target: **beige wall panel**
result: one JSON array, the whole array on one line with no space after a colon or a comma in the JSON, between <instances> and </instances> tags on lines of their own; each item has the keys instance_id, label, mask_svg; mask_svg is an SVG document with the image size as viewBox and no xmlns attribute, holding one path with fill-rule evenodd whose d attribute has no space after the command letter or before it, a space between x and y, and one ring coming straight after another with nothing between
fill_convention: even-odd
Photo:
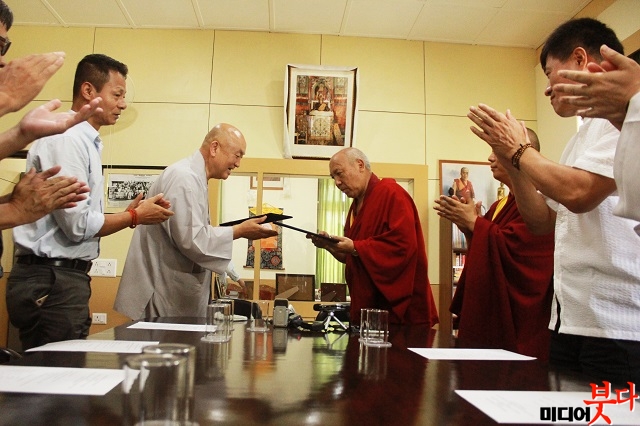
<instances>
[{"instance_id":1,"label":"beige wall panel","mask_svg":"<svg viewBox=\"0 0 640 426\"><path fill-rule=\"evenodd\" d=\"M117 291L119 286L120 278L92 277L91 282L92 293L89 302L89 308L92 313L107 313L107 323L104 325L92 324L89 331L89 335L118 326L130 322L129 318L113 310L113 305Z\"/></svg>"},{"instance_id":2,"label":"beige wall panel","mask_svg":"<svg viewBox=\"0 0 640 426\"><path fill-rule=\"evenodd\" d=\"M99 258L108 259L116 259L117 263L116 274L118 277L122 275L122 271L124 267L127 254L134 230L129 228L124 229L101 239L100 246L100 253Z\"/></svg>"},{"instance_id":3,"label":"beige wall panel","mask_svg":"<svg viewBox=\"0 0 640 426\"><path fill-rule=\"evenodd\" d=\"M439 246L440 244L439 236L440 218L432 207L433 207L435 198L437 199L439 191L439 184L438 180L429 179L429 210L426 216L428 217L428 239L427 243L428 271L429 279L431 284L440 284L440 277L439 272L440 258L439 260L440 252Z\"/></svg>"},{"instance_id":4,"label":"beige wall panel","mask_svg":"<svg viewBox=\"0 0 640 426\"><path fill-rule=\"evenodd\" d=\"M126 64L129 68L130 77L128 99L138 102L175 102L208 103L211 83L211 71L214 31L184 30L117 29L97 28L95 52L106 54Z\"/></svg>"},{"instance_id":5,"label":"beige wall panel","mask_svg":"<svg viewBox=\"0 0 640 426\"><path fill-rule=\"evenodd\" d=\"M105 147L102 154L103 164L166 166L190 154L199 147L208 130L209 105L179 104L155 104L135 103L127 108L122 115L120 121L114 126L103 126L100 131Z\"/></svg>"},{"instance_id":6,"label":"beige wall panel","mask_svg":"<svg viewBox=\"0 0 640 426\"><path fill-rule=\"evenodd\" d=\"M371 162L425 165L425 151L424 147L425 133L424 116L419 114L388 113L365 111L359 111L356 146L366 153Z\"/></svg>"},{"instance_id":7,"label":"beige wall panel","mask_svg":"<svg viewBox=\"0 0 640 426\"><path fill-rule=\"evenodd\" d=\"M8 314L5 303L6 297L6 284L8 277L6 274L4 277L0 278L0 297L3 301L0 305L0 346L6 347L8 343L8 333L9 319Z\"/></svg>"},{"instance_id":8,"label":"beige wall panel","mask_svg":"<svg viewBox=\"0 0 640 426\"><path fill-rule=\"evenodd\" d=\"M360 90L358 96L358 106L360 110L387 111L398 112L425 113L424 96L424 76L423 43L415 41L349 37L323 36L322 51L322 65L345 66L358 66L360 76Z\"/></svg>"},{"instance_id":9,"label":"beige wall panel","mask_svg":"<svg viewBox=\"0 0 640 426\"><path fill-rule=\"evenodd\" d=\"M461 45L457 44L425 43L425 77L427 114L466 116L470 106L485 103L503 112L509 108L518 118L531 120L536 118L535 93L535 75L533 70L537 60L533 49Z\"/></svg>"},{"instance_id":10,"label":"beige wall panel","mask_svg":"<svg viewBox=\"0 0 640 426\"><path fill-rule=\"evenodd\" d=\"M85 55L93 53L94 33L94 28L60 28L29 26L13 26L9 34L12 45L6 59L9 60L35 53L42 53L58 51L64 51L66 55L64 64L45 86L36 99L48 100L56 98L66 101L71 101L74 75L77 64Z\"/></svg>"},{"instance_id":11,"label":"beige wall panel","mask_svg":"<svg viewBox=\"0 0 640 426\"><path fill-rule=\"evenodd\" d=\"M321 40L320 35L302 35L250 32L216 31L214 55L213 78L211 97L213 103L273 106L284 106L284 84L285 68L288 63L301 64L319 64Z\"/></svg>"},{"instance_id":12,"label":"beige wall panel","mask_svg":"<svg viewBox=\"0 0 640 426\"><path fill-rule=\"evenodd\" d=\"M244 135L247 142L247 150L246 157L253 158L283 158L283 136L284 128L283 107L244 106L234 105L212 105L210 119L212 126L217 123L224 122L232 124L238 128Z\"/></svg>"},{"instance_id":13,"label":"beige wall panel","mask_svg":"<svg viewBox=\"0 0 640 426\"><path fill-rule=\"evenodd\" d=\"M427 163L429 167L430 179L439 179L439 160L484 161L486 161L491 149L487 144L472 133L469 128L473 124L467 117L435 116L426 116L427 142Z\"/></svg>"}]
</instances>

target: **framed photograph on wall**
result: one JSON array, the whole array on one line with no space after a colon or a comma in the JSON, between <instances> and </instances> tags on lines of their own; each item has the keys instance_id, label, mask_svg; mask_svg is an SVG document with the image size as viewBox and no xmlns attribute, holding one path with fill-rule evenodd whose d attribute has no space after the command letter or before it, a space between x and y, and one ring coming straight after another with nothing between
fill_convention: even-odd
<instances>
[{"instance_id":1,"label":"framed photograph on wall","mask_svg":"<svg viewBox=\"0 0 640 426\"><path fill-rule=\"evenodd\" d=\"M284 177L278 176L263 176L263 190L283 190L284 186ZM250 178L250 189L258 189L258 180L257 176L252 175Z\"/></svg>"},{"instance_id":2,"label":"framed photograph on wall","mask_svg":"<svg viewBox=\"0 0 640 426\"><path fill-rule=\"evenodd\" d=\"M166 168L162 166L103 166L103 172L105 187L105 213L114 213L124 211L140 192L146 193L159 174Z\"/></svg>"},{"instance_id":3,"label":"framed photograph on wall","mask_svg":"<svg viewBox=\"0 0 640 426\"><path fill-rule=\"evenodd\" d=\"M440 176L439 174L440 195L455 195L466 198L470 196L477 202L482 202L482 211L484 215L487 210L498 198L499 190L501 190L503 195L507 194L508 189L503 186L501 188L500 182L494 179L488 162L481 162L450 160L440 160L439 164Z\"/></svg>"},{"instance_id":4,"label":"framed photograph on wall","mask_svg":"<svg viewBox=\"0 0 640 426\"><path fill-rule=\"evenodd\" d=\"M358 84L358 67L336 67L287 64L285 76L285 121L284 154L285 158L314 158L327 159L343 148L355 146L355 138Z\"/></svg>"}]
</instances>

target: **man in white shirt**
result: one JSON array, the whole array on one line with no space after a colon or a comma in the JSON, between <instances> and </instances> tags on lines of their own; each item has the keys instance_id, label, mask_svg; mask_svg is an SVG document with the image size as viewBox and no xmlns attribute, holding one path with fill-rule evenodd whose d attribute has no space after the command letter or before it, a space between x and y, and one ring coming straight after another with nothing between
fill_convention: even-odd
<instances>
[{"instance_id":1,"label":"man in white shirt","mask_svg":"<svg viewBox=\"0 0 640 426\"><path fill-rule=\"evenodd\" d=\"M510 113L502 114L485 105L472 108L468 116L477 126L471 130L491 146L509 173L520 211L533 231L541 233L555 228L556 239L554 261L554 297L549 327L552 331L550 362L561 367L582 371L592 379L624 384L629 381L640 383L640 243L633 229L639 222L614 216L612 212L618 201L613 173L613 163L619 132L611 123L602 119L585 119L577 134L569 141L558 165L530 148L524 128ZM541 65L550 83L545 91L556 113L563 117L576 116L578 108L560 100L562 96L554 90L556 84L569 81L559 76L561 70L585 71L588 63L601 61L600 46L605 44L622 53L623 47L612 30L598 20L583 18L569 21L558 27L547 39L541 53Z\"/></svg>"},{"instance_id":2,"label":"man in white shirt","mask_svg":"<svg viewBox=\"0 0 640 426\"><path fill-rule=\"evenodd\" d=\"M72 110L77 112L100 96L102 110L60 135L51 136L37 140L29 151L27 158L27 171L33 166L38 172L60 164L63 173L73 176L88 184L90 190L85 200L78 202L76 207L63 210L56 210L33 223L15 227L13 233L17 258L7 283L6 299L10 320L19 330L23 350L51 342L86 337L91 323L88 304L91 293L89 271L92 260L98 257L100 237L140 224L158 223L167 220L174 213L167 209L170 205L159 195L143 202L141 193L124 212L107 215L103 212L104 192L101 156L102 144L99 134L101 126L114 125L127 105L125 101L127 66L105 55L92 54L84 57L77 66L74 82Z\"/></svg>"},{"instance_id":3,"label":"man in white shirt","mask_svg":"<svg viewBox=\"0 0 640 426\"><path fill-rule=\"evenodd\" d=\"M601 64L592 63L588 64L588 71L561 71L560 76L582 84L561 83L554 86L555 91L574 96L562 96L562 101L581 108L578 114L584 117L597 117L609 120L621 133L616 151L614 167L614 175L620 200L614 211L614 214L640 221L640 181L638 177L637 168L640 157L640 64L603 44L600 51L604 60ZM640 227L636 227L636 231L640 236Z\"/></svg>"}]
</instances>

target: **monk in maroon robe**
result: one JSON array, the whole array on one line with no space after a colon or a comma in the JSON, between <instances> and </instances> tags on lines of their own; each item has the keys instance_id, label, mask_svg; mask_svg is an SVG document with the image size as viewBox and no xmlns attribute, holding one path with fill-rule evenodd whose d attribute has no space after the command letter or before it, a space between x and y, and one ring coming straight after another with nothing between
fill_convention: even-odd
<instances>
[{"instance_id":1,"label":"monk in maroon robe","mask_svg":"<svg viewBox=\"0 0 640 426\"><path fill-rule=\"evenodd\" d=\"M514 196L510 194L505 198L495 202L484 217L478 216L473 205L457 198L441 197L435 207L439 215L451 220L464 232L468 240L468 249L465 266L459 280L450 311L458 316L458 346L477 348L499 348L547 360L549 356L550 331L548 327L551 310L554 236L553 232L545 235L533 235L528 229L524 219L518 210ZM508 174L492 152L489 160L494 177L509 187L511 183ZM534 147L538 150L537 138L531 130L530 138Z\"/></svg>"},{"instance_id":2,"label":"monk in maroon robe","mask_svg":"<svg viewBox=\"0 0 640 426\"><path fill-rule=\"evenodd\" d=\"M346 220L344 237L334 237L339 243L331 243L317 237L312 238L315 245L326 249L337 259L346 264L345 275L351 298L351 323L359 323L360 308L375 308L389 310L389 323L406 324L425 324L432 326L438 323L438 316L429 281L425 245L418 213L411 196L392 179L380 179L372 172L366 156L359 149L347 148L335 154L330 161L330 173L337 187L348 196L354 199Z\"/></svg>"}]
</instances>

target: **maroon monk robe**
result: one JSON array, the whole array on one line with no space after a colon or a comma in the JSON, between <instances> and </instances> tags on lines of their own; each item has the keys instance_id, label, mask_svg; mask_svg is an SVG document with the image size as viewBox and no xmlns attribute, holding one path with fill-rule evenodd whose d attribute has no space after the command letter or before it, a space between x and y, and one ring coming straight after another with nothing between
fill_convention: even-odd
<instances>
[{"instance_id":1,"label":"maroon monk robe","mask_svg":"<svg viewBox=\"0 0 640 426\"><path fill-rule=\"evenodd\" d=\"M485 216L476 219L473 235L469 243L465 264L449 311L459 315L458 345L463 347L486 348L499 348L548 360L550 332L548 327L551 310L554 236L553 232L543 236L535 236L529 232L518 210L514 197L510 194L506 203L495 219L491 222L497 203L493 204Z\"/></svg>"},{"instance_id":2,"label":"maroon monk robe","mask_svg":"<svg viewBox=\"0 0 640 426\"><path fill-rule=\"evenodd\" d=\"M417 210L411 196L392 179L386 178L381 180L373 173L368 184L363 203L358 215L354 217L355 201L351 206L345 226L345 236L353 240L358 256L347 256L345 274L351 297L350 315L352 323L360 323L360 308L376 308L389 310L389 323L426 324L432 326L438 323L438 317L427 273L427 261L424 240Z\"/></svg>"}]
</instances>

